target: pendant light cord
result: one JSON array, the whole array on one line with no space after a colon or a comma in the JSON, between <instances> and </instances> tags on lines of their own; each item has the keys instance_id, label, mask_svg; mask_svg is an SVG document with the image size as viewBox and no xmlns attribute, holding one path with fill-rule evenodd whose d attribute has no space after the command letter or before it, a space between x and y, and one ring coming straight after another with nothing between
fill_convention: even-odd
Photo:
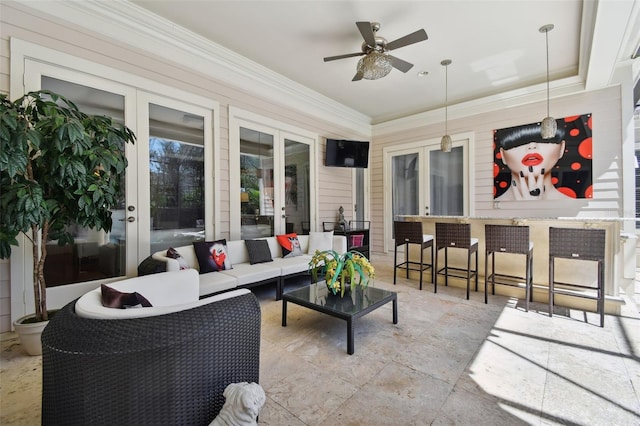
<instances>
[{"instance_id":1,"label":"pendant light cord","mask_svg":"<svg viewBox=\"0 0 640 426\"><path fill-rule=\"evenodd\" d=\"M549 56L548 39L548 35L549 29L545 30L546 44L546 63L547 85L547 117L551 116L550 115L549 113L550 109L549 105L550 103L549 96L550 98L550 94L549 85L550 87L549 78Z\"/></svg>"},{"instance_id":2,"label":"pendant light cord","mask_svg":"<svg viewBox=\"0 0 640 426\"><path fill-rule=\"evenodd\" d=\"M448 65L446 65L445 68L445 135L448 135Z\"/></svg>"}]
</instances>

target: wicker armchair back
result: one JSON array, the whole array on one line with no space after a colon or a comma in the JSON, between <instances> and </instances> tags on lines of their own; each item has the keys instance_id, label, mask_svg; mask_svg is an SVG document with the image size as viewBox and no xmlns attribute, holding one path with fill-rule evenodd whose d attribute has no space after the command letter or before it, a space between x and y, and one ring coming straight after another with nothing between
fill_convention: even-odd
<instances>
[{"instance_id":1,"label":"wicker armchair back","mask_svg":"<svg viewBox=\"0 0 640 426\"><path fill-rule=\"evenodd\" d=\"M207 425L214 419L224 404L223 392L228 384L236 382L259 382L261 312L257 299L250 293L171 314L135 319L113 320L88 319L77 316L74 310L75 302L69 303L51 319L42 336L43 362L42 425L149 425L167 424Z\"/></svg>"}]
</instances>

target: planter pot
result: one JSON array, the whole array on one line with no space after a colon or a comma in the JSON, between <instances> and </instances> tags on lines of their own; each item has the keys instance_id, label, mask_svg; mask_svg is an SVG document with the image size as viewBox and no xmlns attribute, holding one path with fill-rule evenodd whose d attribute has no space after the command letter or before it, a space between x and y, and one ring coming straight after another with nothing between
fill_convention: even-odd
<instances>
[{"instance_id":1,"label":"planter pot","mask_svg":"<svg viewBox=\"0 0 640 426\"><path fill-rule=\"evenodd\" d=\"M21 345L27 354L34 356L42 354L41 334L44 329L49 322L50 321L34 322L23 322L34 318L34 314L30 314L17 319L14 323L15 330L19 337ZM49 312L49 316L51 316L52 312Z\"/></svg>"}]
</instances>

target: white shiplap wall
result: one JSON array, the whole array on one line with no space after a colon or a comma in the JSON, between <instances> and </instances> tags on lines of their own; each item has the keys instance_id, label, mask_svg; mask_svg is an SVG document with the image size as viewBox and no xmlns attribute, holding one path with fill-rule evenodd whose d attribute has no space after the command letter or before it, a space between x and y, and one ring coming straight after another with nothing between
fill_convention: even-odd
<instances>
[{"instance_id":1,"label":"white shiplap wall","mask_svg":"<svg viewBox=\"0 0 640 426\"><path fill-rule=\"evenodd\" d=\"M619 85L610 88L554 99L551 104L551 114L557 118L591 113L593 118L593 199L550 201L527 201L499 202L499 209L494 208L493 195L493 130L540 121L546 115L545 102L523 105L494 112L490 112L448 121L449 133L455 138L455 134L472 133L475 157L472 161L475 174L472 179L475 202L470 214L481 217L623 217L621 161L633 162L633 158L622 158L621 113L621 98ZM390 146L442 137L443 123L439 123L404 131L398 131L374 137L372 152L371 198L372 224L372 251L379 253L384 252L383 235L384 223L392 219L383 217L384 207L383 172L383 149Z\"/></svg>"},{"instance_id":2,"label":"white shiplap wall","mask_svg":"<svg viewBox=\"0 0 640 426\"><path fill-rule=\"evenodd\" d=\"M259 98L245 90L227 85L210 76L195 72L186 65L174 63L170 57L157 56L109 39L68 22L62 22L23 5L1 2L0 7L0 92L8 95L10 83L10 39L14 37L103 65L136 75L217 101L220 105L220 138L218 142L220 147L218 162L220 166L220 202L214 213L220 218L220 228L216 232L216 236L229 238L229 138L228 109L230 105L316 133L320 136L319 159L324 157L324 137L339 138L368 139L369 135L352 131L330 122L321 120L311 114L289 108L283 101ZM334 220L338 206L343 205L347 211L352 202L351 170L340 170L326 168L320 163L317 184L319 203L318 221ZM10 329L10 273L8 260L0 260L0 333Z\"/></svg>"}]
</instances>

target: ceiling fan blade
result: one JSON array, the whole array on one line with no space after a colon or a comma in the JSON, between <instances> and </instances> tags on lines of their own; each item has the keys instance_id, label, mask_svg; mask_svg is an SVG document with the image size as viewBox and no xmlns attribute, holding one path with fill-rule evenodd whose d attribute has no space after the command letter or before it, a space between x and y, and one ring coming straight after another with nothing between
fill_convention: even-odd
<instances>
[{"instance_id":1,"label":"ceiling fan blade","mask_svg":"<svg viewBox=\"0 0 640 426\"><path fill-rule=\"evenodd\" d=\"M376 45L374 32L372 26L370 22L355 22L366 44L371 47L375 47Z\"/></svg>"},{"instance_id":2,"label":"ceiling fan blade","mask_svg":"<svg viewBox=\"0 0 640 426\"><path fill-rule=\"evenodd\" d=\"M364 52L357 52L359 53L355 53L326 57L324 58L324 62L326 62L341 59L352 57L360 56L364 55Z\"/></svg>"},{"instance_id":3,"label":"ceiling fan blade","mask_svg":"<svg viewBox=\"0 0 640 426\"><path fill-rule=\"evenodd\" d=\"M387 55L392 61L392 66L397 69L405 73L410 70L413 66L413 64L407 62L391 55Z\"/></svg>"},{"instance_id":4,"label":"ceiling fan blade","mask_svg":"<svg viewBox=\"0 0 640 426\"><path fill-rule=\"evenodd\" d=\"M363 73L362 71L358 71L355 75L352 81L358 81L362 79L363 77Z\"/></svg>"},{"instance_id":5,"label":"ceiling fan blade","mask_svg":"<svg viewBox=\"0 0 640 426\"><path fill-rule=\"evenodd\" d=\"M386 44L386 50L392 50L412 44L422 41L427 40L428 38L426 31L422 29L393 41Z\"/></svg>"}]
</instances>

